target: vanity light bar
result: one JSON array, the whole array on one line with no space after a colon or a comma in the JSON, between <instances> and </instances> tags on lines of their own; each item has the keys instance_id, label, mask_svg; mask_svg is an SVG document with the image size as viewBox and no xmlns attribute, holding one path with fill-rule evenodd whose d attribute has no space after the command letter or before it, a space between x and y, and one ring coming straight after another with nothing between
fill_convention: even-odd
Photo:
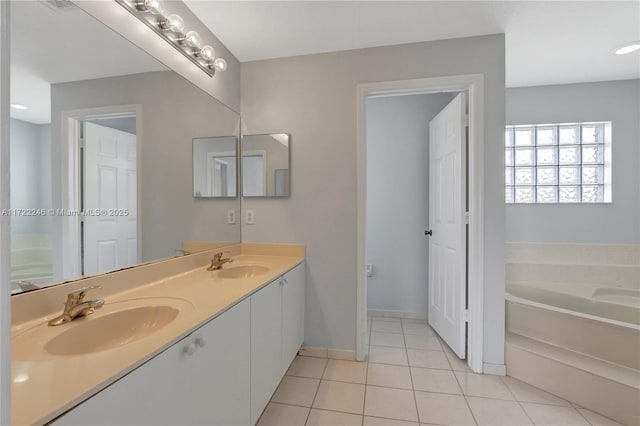
<instances>
[{"instance_id":1,"label":"vanity light bar","mask_svg":"<svg viewBox=\"0 0 640 426\"><path fill-rule=\"evenodd\" d=\"M185 31L183 19L179 15L168 13L165 9L163 0L114 0L120 5L145 24L212 78L216 71L225 71L227 67L226 61L222 58L216 58L214 48L208 45L203 46L199 34L194 31Z\"/></svg>"}]
</instances>

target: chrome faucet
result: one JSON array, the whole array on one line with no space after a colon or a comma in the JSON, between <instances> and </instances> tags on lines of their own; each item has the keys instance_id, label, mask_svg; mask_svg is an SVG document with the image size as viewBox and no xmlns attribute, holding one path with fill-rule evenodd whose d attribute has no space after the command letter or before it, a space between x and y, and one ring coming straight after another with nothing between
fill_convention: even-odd
<instances>
[{"instance_id":1,"label":"chrome faucet","mask_svg":"<svg viewBox=\"0 0 640 426\"><path fill-rule=\"evenodd\" d=\"M99 286L90 286L73 291L68 294L63 313L57 317L48 322L48 326L55 326L70 322L79 317L86 316L94 313L95 309L101 308L104 304L104 300L100 299L84 301L84 297L89 290L103 288Z\"/></svg>"},{"instance_id":2,"label":"chrome faucet","mask_svg":"<svg viewBox=\"0 0 640 426\"><path fill-rule=\"evenodd\" d=\"M217 252L219 253L215 253L211 261L211 265L207 268L207 271L212 271L221 269L224 264L233 262L233 258L222 258L223 254L223 252Z\"/></svg>"}]
</instances>

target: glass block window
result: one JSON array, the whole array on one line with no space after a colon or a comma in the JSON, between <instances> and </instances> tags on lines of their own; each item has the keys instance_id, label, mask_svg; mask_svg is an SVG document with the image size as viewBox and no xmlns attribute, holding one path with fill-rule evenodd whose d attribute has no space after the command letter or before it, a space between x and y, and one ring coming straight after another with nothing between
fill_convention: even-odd
<instances>
[{"instance_id":1,"label":"glass block window","mask_svg":"<svg viewBox=\"0 0 640 426\"><path fill-rule=\"evenodd\" d=\"M584 123L573 123L507 126L505 132L505 197L507 203L594 203L611 202L611 122L586 122Z\"/></svg>"}]
</instances>

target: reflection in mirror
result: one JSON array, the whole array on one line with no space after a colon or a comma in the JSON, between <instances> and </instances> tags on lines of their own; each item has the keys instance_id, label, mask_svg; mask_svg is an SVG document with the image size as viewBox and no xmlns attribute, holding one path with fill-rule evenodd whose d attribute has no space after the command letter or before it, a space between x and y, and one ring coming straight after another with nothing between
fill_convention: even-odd
<instances>
[{"instance_id":1,"label":"reflection in mirror","mask_svg":"<svg viewBox=\"0 0 640 426\"><path fill-rule=\"evenodd\" d=\"M69 2L12 1L11 26L11 105L10 139L11 207L11 293L40 288L54 283L177 255L186 242L208 242L203 247L240 242L239 224L227 222L228 211L239 212L239 199L230 197L217 203L197 203L191 195L192 139L198 135L239 135L239 115L178 75Z\"/></svg>"},{"instance_id":2,"label":"reflection in mirror","mask_svg":"<svg viewBox=\"0 0 640 426\"><path fill-rule=\"evenodd\" d=\"M290 135L283 133L278 134L242 135L242 149L243 197L285 197L290 195Z\"/></svg>"},{"instance_id":3,"label":"reflection in mirror","mask_svg":"<svg viewBox=\"0 0 640 426\"><path fill-rule=\"evenodd\" d=\"M193 193L195 198L214 198L237 197L237 138L233 136L223 137L193 138Z\"/></svg>"}]
</instances>

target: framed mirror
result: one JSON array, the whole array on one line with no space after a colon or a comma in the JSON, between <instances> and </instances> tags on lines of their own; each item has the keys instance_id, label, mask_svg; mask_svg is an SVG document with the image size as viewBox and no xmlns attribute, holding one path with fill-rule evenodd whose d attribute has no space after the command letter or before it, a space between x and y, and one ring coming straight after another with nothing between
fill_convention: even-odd
<instances>
[{"instance_id":1,"label":"framed mirror","mask_svg":"<svg viewBox=\"0 0 640 426\"><path fill-rule=\"evenodd\" d=\"M192 195L193 138L202 135L228 135L228 144L235 148L241 124L238 114L116 33L71 2L25 1L11 4L11 118L10 122L11 224L11 293L16 293L179 255L181 250L195 250L193 242L222 245L240 242L240 224L229 220L229 216L240 212L240 201L236 194L216 203L200 203Z\"/></svg>"},{"instance_id":2,"label":"framed mirror","mask_svg":"<svg viewBox=\"0 0 640 426\"><path fill-rule=\"evenodd\" d=\"M272 134L242 135L242 167L243 197L285 197L290 196L290 135L285 133L276 133Z\"/></svg>"},{"instance_id":3,"label":"framed mirror","mask_svg":"<svg viewBox=\"0 0 640 426\"><path fill-rule=\"evenodd\" d=\"M193 138L193 197L198 198L235 198L237 194L237 139L234 135L225 137Z\"/></svg>"}]
</instances>

